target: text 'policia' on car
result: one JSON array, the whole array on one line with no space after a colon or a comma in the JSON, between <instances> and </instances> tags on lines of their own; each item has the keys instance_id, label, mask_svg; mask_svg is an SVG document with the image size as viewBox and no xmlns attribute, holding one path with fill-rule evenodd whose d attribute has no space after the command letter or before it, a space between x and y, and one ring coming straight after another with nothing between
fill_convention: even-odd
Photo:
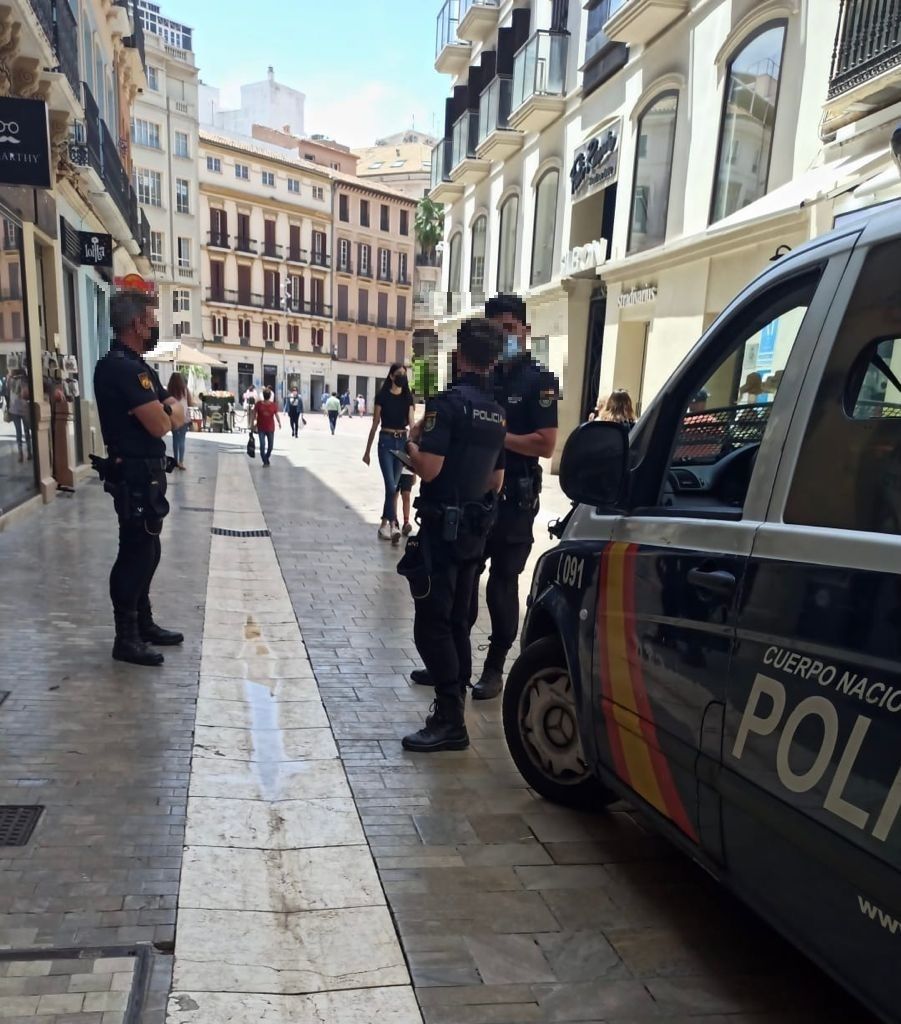
<instances>
[{"instance_id":1,"label":"text 'policia' on car","mask_svg":"<svg viewBox=\"0 0 901 1024\"><path fill-rule=\"evenodd\" d=\"M780 259L740 295L709 329L629 435L617 423L593 422L581 426L566 442L560 484L576 505L558 531L562 541L536 565L519 658L511 670L503 702L507 743L525 779L546 798L589 807L623 796L639 805L666 834L760 912L886 1020L898 1020L901 986L898 964L901 923L901 268L901 201L853 216L829 234Z\"/></svg>"}]
</instances>

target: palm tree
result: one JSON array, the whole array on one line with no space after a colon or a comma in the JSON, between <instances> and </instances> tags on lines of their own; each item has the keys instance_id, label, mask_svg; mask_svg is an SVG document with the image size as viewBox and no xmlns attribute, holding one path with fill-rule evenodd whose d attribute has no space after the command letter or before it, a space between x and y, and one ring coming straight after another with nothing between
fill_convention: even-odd
<instances>
[{"instance_id":1,"label":"palm tree","mask_svg":"<svg viewBox=\"0 0 901 1024\"><path fill-rule=\"evenodd\" d=\"M415 234L424 255L429 258L430 263L434 261L436 248L443 238L444 222L444 208L443 204L434 203L430 198L424 197L419 203L415 216L414 227Z\"/></svg>"}]
</instances>

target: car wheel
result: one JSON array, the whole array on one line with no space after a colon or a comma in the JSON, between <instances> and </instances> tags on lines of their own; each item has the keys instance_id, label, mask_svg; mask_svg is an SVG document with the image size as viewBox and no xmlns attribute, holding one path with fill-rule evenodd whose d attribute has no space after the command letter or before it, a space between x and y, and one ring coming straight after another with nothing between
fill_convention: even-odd
<instances>
[{"instance_id":1,"label":"car wheel","mask_svg":"<svg viewBox=\"0 0 901 1024\"><path fill-rule=\"evenodd\" d=\"M519 771L533 789L549 801L579 808L601 808L616 799L615 795L600 783L592 773L584 754L578 729L575 694L561 643L555 636L536 641L524 650L511 668L505 685L503 703L503 724L508 747Z\"/></svg>"}]
</instances>

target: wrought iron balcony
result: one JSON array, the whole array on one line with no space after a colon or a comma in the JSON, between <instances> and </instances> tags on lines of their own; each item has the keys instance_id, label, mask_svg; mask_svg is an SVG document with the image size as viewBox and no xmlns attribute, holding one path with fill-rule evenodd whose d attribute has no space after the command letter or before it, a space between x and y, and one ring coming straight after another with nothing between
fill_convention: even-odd
<instances>
[{"instance_id":1,"label":"wrought iron balcony","mask_svg":"<svg viewBox=\"0 0 901 1024\"><path fill-rule=\"evenodd\" d=\"M331 266L331 257L329 253L318 252L314 250L312 254L311 265L323 268L327 268Z\"/></svg>"},{"instance_id":2,"label":"wrought iron balcony","mask_svg":"<svg viewBox=\"0 0 901 1024\"><path fill-rule=\"evenodd\" d=\"M390 269L380 269L377 276L377 280L381 282L392 282L392 273Z\"/></svg>"},{"instance_id":3,"label":"wrought iron balcony","mask_svg":"<svg viewBox=\"0 0 901 1024\"><path fill-rule=\"evenodd\" d=\"M279 260L283 259L284 249L283 245L268 241L264 241L262 253L263 258Z\"/></svg>"},{"instance_id":4,"label":"wrought iron balcony","mask_svg":"<svg viewBox=\"0 0 901 1024\"><path fill-rule=\"evenodd\" d=\"M254 255L258 255L258 241L243 235L238 235L235 240L234 249L236 252Z\"/></svg>"},{"instance_id":5,"label":"wrought iron balcony","mask_svg":"<svg viewBox=\"0 0 901 1024\"><path fill-rule=\"evenodd\" d=\"M347 259L339 259L336 265L336 269L338 273L353 274L353 263L352 259L348 257Z\"/></svg>"},{"instance_id":6,"label":"wrought iron balcony","mask_svg":"<svg viewBox=\"0 0 901 1024\"><path fill-rule=\"evenodd\" d=\"M299 263L306 264L308 261L308 253L306 249L289 246L286 259L288 263Z\"/></svg>"},{"instance_id":7,"label":"wrought iron balcony","mask_svg":"<svg viewBox=\"0 0 901 1024\"><path fill-rule=\"evenodd\" d=\"M901 65L901 0L842 0L832 64L828 96L831 100Z\"/></svg>"},{"instance_id":8,"label":"wrought iron balcony","mask_svg":"<svg viewBox=\"0 0 901 1024\"><path fill-rule=\"evenodd\" d=\"M545 127L562 114L565 102L567 59L569 34L542 30L535 33L515 55L514 64L512 108L509 120L512 127L524 131L537 131Z\"/></svg>"},{"instance_id":9,"label":"wrought iron balcony","mask_svg":"<svg viewBox=\"0 0 901 1024\"><path fill-rule=\"evenodd\" d=\"M213 248L230 249L229 241L230 237L227 232L209 230L208 235L208 245Z\"/></svg>"},{"instance_id":10,"label":"wrought iron balcony","mask_svg":"<svg viewBox=\"0 0 901 1024\"><path fill-rule=\"evenodd\" d=\"M68 0L31 0L31 5L48 41L55 52L58 60L57 70L65 75L76 97L80 96L81 88L79 66L77 22Z\"/></svg>"},{"instance_id":11,"label":"wrought iron balcony","mask_svg":"<svg viewBox=\"0 0 901 1024\"><path fill-rule=\"evenodd\" d=\"M361 264L358 268L357 275L371 280L373 276L373 272L371 264L365 266Z\"/></svg>"}]
</instances>

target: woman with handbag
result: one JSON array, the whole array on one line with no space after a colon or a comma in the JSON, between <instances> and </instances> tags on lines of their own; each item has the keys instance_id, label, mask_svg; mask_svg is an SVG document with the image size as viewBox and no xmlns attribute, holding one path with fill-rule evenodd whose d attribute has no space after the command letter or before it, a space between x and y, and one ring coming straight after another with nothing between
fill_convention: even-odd
<instances>
[{"instance_id":1,"label":"woman with handbag","mask_svg":"<svg viewBox=\"0 0 901 1024\"><path fill-rule=\"evenodd\" d=\"M181 374L175 371L170 377L167 388L169 394L182 409L184 416L184 426L172 430L173 448L173 455L177 468L184 471L186 467L184 463L186 444L186 436L191 424L190 408L196 404Z\"/></svg>"}]
</instances>

